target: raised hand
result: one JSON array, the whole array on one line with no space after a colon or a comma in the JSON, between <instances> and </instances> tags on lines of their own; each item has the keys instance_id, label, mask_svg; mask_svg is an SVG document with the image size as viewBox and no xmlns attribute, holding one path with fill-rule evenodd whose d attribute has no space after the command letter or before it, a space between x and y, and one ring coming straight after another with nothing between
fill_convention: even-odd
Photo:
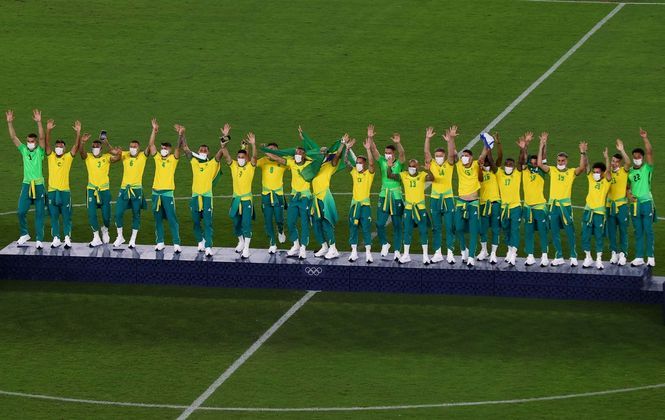
<instances>
[{"instance_id":1,"label":"raised hand","mask_svg":"<svg viewBox=\"0 0 665 420\"><path fill-rule=\"evenodd\" d=\"M527 145L526 137L524 136L520 136L516 143L520 149L525 149Z\"/></svg>"},{"instance_id":2,"label":"raised hand","mask_svg":"<svg viewBox=\"0 0 665 420\"><path fill-rule=\"evenodd\" d=\"M81 123L78 119L77 121L75 121L72 127L74 131L78 134L80 134L82 128L81 127Z\"/></svg>"},{"instance_id":3,"label":"raised hand","mask_svg":"<svg viewBox=\"0 0 665 420\"><path fill-rule=\"evenodd\" d=\"M603 152L603 157L607 160L609 157L608 153L608 149L606 146Z\"/></svg>"},{"instance_id":4,"label":"raised hand","mask_svg":"<svg viewBox=\"0 0 665 420\"><path fill-rule=\"evenodd\" d=\"M399 144L401 140L400 134L398 133L393 133L391 139L395 144Z\"/></svg>"},{"instance_id":5,"label":"raised hand","mask_svg":"<svg viewBox=\"0 0 665 420\"><path fill-rule=\"evenodd\" d=\"M456 140L455 139L458 135L458 126L454 125L449 128L448 128L443 136L444 140L448 142L452 141Z\"/></svg>"},{"instance_id":6,"label":"raised hand","mask_svg":"<svg viewBox=\"0 0 665 420\"><path fill-rule=\"evenodd\" d=\"M33 109L33 120L36 122L41 122L41 111L37 109Z\"/></svg>"},{"instance_id":7,"label":"raised hand","mask_svg":"<svg viewBox=\"0 0 665 420\"><path fill-rule=\"evenodd\" d=\"M542 145L546 145L548 140L548 136L549 136L548 132L542 132L539 137L540 143Z\"/></svg>"},{"instance_id":8,"label":"raised hand","mask_svg":"<svg viewBox=\"0 0 665 420\"><path fill-rule=\"evenodd\" d=\"M624 149L624 145L621 139L616 139L616 148L618 151L622 152L626 149Z\"/></svg>"},{"instance_id":9,"label":"raised hand","mask_svg":"<svg viewBox=\"0 0 665 420\"><path fill-rule=\"evenodd\" d=\"M174 128L178 135L182 135L184 134L186 130L185 127L179 124L174 124Z\"/></svg>"},{"instance_id":10,"label":"raised hand","mask_svg":"<svg viewBox=\"0 0 665 420\"><path fill-rule=\"evenodd\" d=\"M298 129L299 137L302 141L304 139L303 135L303 131L301 126L299 124Z\"/></svg>"},{"instance_id":11,"label":"raised hand","mask_svg":"<svg viewBox=\"0 0 665 420\"><path fill-rule=\"evenodd\" d=\"M588 147L588 143L583 141L579 143L579 149L581 153L586 153Z\"/></svg>"},{"instance_id":12,"label":"raised hand","mask_svg":"<svg viewBox=\"0 0 665 420\"><path fill-rule=\"evenodd\" d=\"M431 127L427 127L426 132L426 137L427 139L431 139L436 134L433 127L429 126Z\"/></svg>"},{"instance_id":13,"label":"raised hand","mask_svg":"<svg viewBox=\"0 0 665 420\"><path fill-rule=\"evenodd\" d=\"M49 119L46 126L47 130L51 130L56 127L56 125L53 119Z\"/></svg>"},{"instance_id":14,"label":"raised hand","mask_svg":"<svg viewBox=\"0 0 665 420\"><path fill-rule=\"evenodd\" d=\"M91 135L90 133L84 133L81 138L81 142L84 144L90 139Z\"/></svg>"},{"instance_id":15,"label":"raised hand","mask_svg":"<svg viewBox=\"0 0 665 420\"><path fill-rule=\"evenodd\" d=\"M159 129L159 126L157 122L156 118L152 118L151 123L153 130L154 133L157 133Z\"/></svg>"},{"instance_id":16,"label":"raised hand","mask_svg":"<svg viewBox=\"0 0 665 420\"><path fill-rule=\"evenodd\" d=\"M255 139L255 135L253 132L249 132L247 135L246 140L247 143L251 145L254 145L256 140Z\"/></svg>"},{"instance_id":17,"label":"raised hand","mask_svg":"<svg viewBox=\"0 0 665 420\"><path fill-rule=\"evenodd\" d=\"M343 144L347 144L349 140L350 137L349 137L348 133L344 133L344 134L341 139L341 143Z\"/></svg>"},{"instance_id":18,"label":"raised hand","mask_svg":"<svg viewBox=\"0 0 665 420\"><path fill-rule=\"evenodd\" d=\"M364 148L369 151L371 148L373 142L371 138L366 138L363 143ZM355 139L353 139L353 140L355 144Z\"/></svg>"},{"instance_id":19,"label":"raised hand","mask_svg":"<svg viewBox=\"0 0 665 420\"><path fill-rule=\"evenodd\" d=\"M524 135L524 139L526 143L527 146L532 141L534 136L533 132L526 132Z\"/></svg>"},{"instance_id":20,"label":"raised hand","mask_svg":"<svg viewBox=\"0 0 665 420\"><path fill-rule=\"evenodd\" d=\"M9 123L13 122L14 118L14 114L12 110L7 110L6 113L6 119L8 123Z\"/></svg>"},{"instance_id":21,"label":"raised hand","mask_svg":"<svg viewBox=\"0 0 665 420\"><path fill-rule=\"evenodd\" d=\"M375 128L373 124L369 124L367 128L367 137L369 138L373 138L375 135Z\"/></svg>"},{"instance_id":22,"label":"raised hand","mask_svg":"<svg viewBox=\"0 0 665 420\"><path fill-rule=\"evenodd\" d=\"M495 131L495 132L492 133L492 135L494 138L497 144L501 144L501 142L500 138L499 133Z\"/></svg>"},{"instance_id":23,"label":"raised hand","mask_svg":"<svg viewBox=\"0 0 665 420\"><path fill-rule=\"evenodd\" d=\"M231 126L227 123L221 128L220 129L223 137L228 137L231 129Z\"/></svg>"},{"instance_id":24,"label":"raised hand","mask_svg":"<svg viewBox=\"0 0 665 420\"><path fill-rule=\"evenodd\" d=\"M640 126L640 136L644 139L646 139L648 137L648 133L643 129Z\"/></svg>"}]
</instances>

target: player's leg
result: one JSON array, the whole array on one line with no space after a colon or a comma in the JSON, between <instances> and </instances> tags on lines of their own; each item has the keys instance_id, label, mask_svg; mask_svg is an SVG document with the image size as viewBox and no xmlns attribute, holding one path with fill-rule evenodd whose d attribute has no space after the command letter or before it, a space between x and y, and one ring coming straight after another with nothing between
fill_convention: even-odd
<instances>
[{"instance_id":1,"label":"player's leg","mask_svg":"<svg viewBox=\"0 0 665 420\"><path fill-rule=\"evenodd\" d=\"M422 260L424 264L430 264L431 262L428 251L429 227L430 223L429 216L426 209L418 210L420 218L417 222L418 229L420 242L422 249Z\"/></svg>"},{"instance_id":2,"label":"player's leg","mask_svg":"<svg viewBox=\"0 0 665 420\"><path fill-rule=\"evenodd\" d=\"M442 204L443 198L439 198L435 199L433 197L430 201L430 205L432 220L432 247L435 253L433 258L433 262L437 262L443 260L442 252L441 248L443 235L443 213L442 209L443 203Z\"/></svg>"},{"instance_id":3,"label":"player's leg","mask_svg":"<svg viewBox=\"0 0 665 420\"><path fill-rule=\"evenodd\" d=\"M273 221L275 217L275 206L271 202L271 194L266 194L261 196L261 202L263 215L264 227L265 232L268 237L270 246L269 253L276 253L276 243L275 230Z\"/></svg>"},{"instance_id":4,"label":"player's leg","mask_svg":"<svg viewBox=\"0 0 665 420\"><path fill-rule=\"evenodd\" d=\"M373 239L371 230L372 228L371 206L361 206L361 210L360 224L363 234L363 239L365 247L366 257L366 262L369 263L373 262L371 250Z\"/></svg>"},{"instance_id":5,"label":"player's leg","mask_svg":"<svg viewBox=\"0 0 665 420\"><path fill-rule=\"evenodd\" d=\"M35 189L36 195L34 202L35 208L35 218L36 240L36 245L38 249L42 247L41 241L42 242L44 238L44 230L46 210L46 193L44 185L37 185Z\"/></svg>"},{"instance_id":6,"label":"player's leg","mask_svg":"<svg viewBox=\"0 0 665 420\"><path fill-rule=\"evenodd\" d=\"M202 211L204 207L200 209L199 197L192 197L190 200L190 213L192 220L193 235L197 244L197 250L200 252L205 252L206 244L204 239L201 225Z\"/></svg>"},{"instance_id":7,"label":"player's leg","mask_svg":"<svg viewBox=\"0 0 665 420\"><path fill-rule=\"evenodd\" d=\"M156 194L152 194L153 210L153 214L155 226L156 246L156 250L160 251L164 249L164 229L163 222L165 214L164 210L163 205L162 197ZM159 202L158 206L154 203L158 203Z\"/></svg>"},{"instance_id":8,"label":"player's leg","mask_svg":"<svg viewBox=\"0 0 665 420\"><path fill-rule=\"evenodd\" d=\"M619 259L618 264L622 266L626 264L626 259L628 247L628 236L629 214L629 205L620 206L617 212L617 222L619 230Z\"/></svg>"},{"instance_id":9,"label":"player's leg","mask_svg":"<svg viewBox=\"0 0 665 420\"><path fill-rule=\"evenodd\" d=\"M480 225L479 214L479 210L477 205L468 205L468 219L469 241L469 250L468 265L474 266L475 262L475 258L477 247L479 235Z\"/></svg>"},{"instance_id":10,"label":"player's leg","mask_svg":"<svg viewBox=\"0 0 665 420\"><path fill-rule=\"evenodd\" d=\"M294 256L298 254L300 248L299 233L297 227L297 223L300 212L299 208L302 198L292 198L290 202L289 206L287 210L287 223L289 240L293 242L293 246L289 250L287 253L288 256Z\"/></svg>"},{"instance_id":11,"label":"player's leg","mask_svg":"<svg viewBox=\"0 0 665 420\"><path fill-rule=\"evenodd\" d=\"M535 210L531 208L526 207L523 213L524 219L524 250L527 256L527 260L525 264L528 266L535 264L534 250L535 248L535 229L536 225Z\"/></svg>"},{"instance_id":12,"label":"player's leg","mask_svg":"<svg viewBox=\"0 0 665 420\"><path fill-rule=\"evenodd\" d=\"M89 189L86 190L87 194L87 201L86 199L87 207L87 217L89 225L93 233L93 239L88 245L92 247L98 246L103 244L102 240L100 236L100 227L97 214L98 205L97 196L94 190Z\"/></svg>"},{"instance_id":13,"label":"player's leg","mask_svg":"<svg viewBox=\"0 0 665 420\"><path fill-rule=\"evenodd\" d=\"M583 268L587 268L593 265L593 259L591 255L591 241L593 230L593 213L589 210L584 210L582 222L582 234L581 241L582 249L585 255L585 258L583 262Z\"/></svg>"},{"instance_id":14,"label":"player's leg","mask_svg":"<svg viewBox=\"0 0 665 420\"><path fill-rule=\"evenodd\" d=\"M543 209L544 210L534 210L534 219L538 233L540 242L541 258L540 265L543 267L549 265L548 250L548 222L549 218L547 210Z\"/></svg>"},{"instance_id":15,"label":"player's leg","mask_svg":"<svg viewBox=\"0 0 665 420\"><path fill-rule=\"evenodd\" d=\"M73 209L71 199L71 191L62 191L61 194L62 205L60 206L60 210L62 215L63 223L64 245L66 249L71 248L72 222L72 215Z\"/></svg>"},{"instance_id":16,"label":"player's leg","mask_svg":"<svg viewBox=\"0 0 665 420\"><path fill-rule=\"evenodd\" d=\"M163 197L163 205L166 216L167 222L169 226L173 241L174 247L174 252L179 253L180 251L180 245L179 224L176 212L175 201L174 197L165 197L166 199L165 201Z\"/></svg>"},{"instance_id":17,"label":"player's leg","mask_svg":"<svg viewBox=\"0 0 665 420\"><path fill-rule=\"evenodd\" d=\"M412 239L414 226L413 214L413 210L406 210L403 217L403 252L399 259L400 264L401 263L411 262L410 253L410 247Z\"/></svg>"},{"instance_id":18,"label":"player's leg","mask_svg":"<svg viewBox=\"0 0 665 420\"><path fill-rule=\"evenodd\" d=\"M555 266L563 264L563 253L561 241L560 232L562 226L561 213L561 206L553 206L550 212L550 222L552 241L553 245L555 249L555 258L553 262L552 260L552 265Z\"/></svg>"},{"instance_id":19,"label":"player's leg","mask_svg":"<svg viewBox=\"0 0 665 420\"><path fill-rule=\"evenodd\" d=\"M388 242L386 231L386 227L387 221L390 215L389 212L384 210L385 201L385 197L379 197L377 209L377 218L376 223L377 235L379 242L382 247L381 254L383 256L387 256L390 246ZM398 249L396 244L395 249Z\"/></svg>"},{"instance_id":20,"label":"player's leg","mask_svg":"<svg viewBox=\"0 0 665 420\"><path fill-rule=\"evenodd\" d=\"M491 221L491 214L490 212L492 207L490 202L486 202L480 205L480 235L479 233L481 249L477 257L477 261L482 261L486 260L489 256L489 252L487 246Z\"/></svg>"},{"instance_id":21,"label":"player's leg","mask_svg":"<svg viewBox=\"0 0 665 420\"><path fill-rule=\"evenodd\" d=\"M22 245L30 239L27 223L27 214L32 203L32 199L30 197L30 184L22 184L21 192L19 196L18 204L17 209L17 214L19 223L20 237L17 244Z\"/></svg>"},{"instance_id":22,"label":"player's leg","mask_svg":"<svg viewBox=\"0 0 665 420\"><path fill-rule=\"evenodd\" d=\"M602 254L604 246L605 227L605 215L601 214L593 214L593 230L595 242L595 246L596 258L595 267L598 269L603 269Z\"/></svg>"},{"instance_id":23,"label":"player's leg","mask_svg":"<svg viewBox=\"0 0 665 420\"><path fill-rule=\"evenodd\" d=\"M117 197L115 208L115 222L117 230L117 237L114 243L114 247L118 247L126 241L123 234L124 218L124 214L130 202L129 199L129 193L124 193L121 189Z\"/></svg>"},{"instance_id":24,"label":"player's leg","mask_svg":"<svg viewBox=\"0 0 665 420\"><path fill-rule=\"evenodd\" d=\"M564 225L566 235L569 246L570 254L570 266L577 266L576 239L576 235L574 223L573 211L572 206L565 206L561 208L563 217L565 217L566 222Z\"/></svg>"},{"instance_id":25,"label":"player's leg","mask_svg":"<svg viewBox=\"0 0 665 420\"><path fill-rule=\"evenodd\" d=\"M63 202L60 205L56 204L56 191L49 191L48 194L48 208L51 226L51 234L53 238L53 242L51 246L55 247L59 246L58 242L62 236L61 237L60 224L60 216Z\"/></svg>"},{"instance_id":26,"label":"player's leg","mask_svg":"<svg viewBox=\"0 0 665 420\"><path fill-rule=\"evenodd\" d=\"M102 204L101 206L102 220L104 227L108 229L111 223L111 193L109 189L104 191L100 191L100 195Z\"/></svg>"},{"instance_id":27,"label":"player's leg","mask_svg":"<svg viewBox=\"0 0 665 420\"><path fill-rule=\"evenodd\" d=\"M356 206L360 207L358 203L357 205L350 208L348 221L349 227L349 244L351 248L351 252L348 260L352 262L356 261L358 258L357 248L358 244L358 234L360 226L361 220L354 217L354 212L360 212L360 208L356 208Z\"/></svg>"},{"instance_id":28,"label":"player's leg","mask_svg":"<svg viewBox=\"0 0 665 420\"><path fill-rule=\"evenodd\" d=\"M252 235L253 201L249 200L244 200L246 201L241 201L240 205L242 206L241 225L241 232L244 240L243 243L242 258L248 258L250 255L250 246Z\"/></svg>"},{"instance_id":29,"label":"player's leg","mask_svg":"<svg viewBox=\"0 0 665 420\"><path fill-rule=\"evenodd\" d=\"M647 202L640 205L640 210L645 239L645 252L647 259L647 264L650 266L655 266L654 241L654 233L653 229L654 211L653 202Z\"/></svg>"},{"instance_id":30,"label":"player's leg","mask_svg":"<svg viewBox=\"0 0 665 420\"><path fill-rule=\"evenodd\" d=\"M611 252L610 264L616 264L618 260L619 248L617 239L618 221L618 210L616 214L612 214L612 208L608 207L606 210L606 219L607 233L609 244L609 248Z\"/></svg>"},{"instance_id":31,"label":"player's leg","mask_svg":"<svg viewBox=\"0 0 665 420\"><path fill-rule=\"evenodd\" d=\"M278 238L278 242L282 243L286 241L286 236L284 232L284 228L285 198L283 195L276 195L275 198L278 204L273 207L275 222L277 226Z\"/></svg>"},{"instance_id":32,"label":"player's leg","mask_svg":"<svg viewBox=\"0 0 665 420\"><path fill-rule=\"evenodd\" d=\"M468 250L465 241L465 227L466 221L464 217L465 211L461 208L456 209L455 216L455 235L460 247L462 258L464 263L466 263L468 258Z\"/></svg>"},{"instance_id":33,"label":"player's leg","mask_svg":"<svg viewBox=\"0 0 665 420\"><path fill-rule=\"evenodd\" d=\"M315 238L321 247L314 255L317 257L324 257L328 251L329 247L325 237L323 226L323 202L314 197L319 206L320 214L314 207L311 217L312 225L312 229L314 233Z\"/></svg>"},{"instance_id":34,"label":"player's leg","mask_svg":"<svg viewBox=\"0 0 665 420\"><path fill-rule=\"evenodd\" d=\"M311 198L303 198L298 209L300 221L301 228L299 257L304 259L306 256L306 248L309 244L310 234L310 208L312 203Z\"/></svg>"},{"instance_id":35,"label":"player's leg","mask_svg":"<svg viewBox=\"0 0 665 420\"><path fill-rule=\"evenodd\" d=\"M214 232L213 223L214 208L213 203L213 197L203 197L203 225L204 229L203 236L205 243L206 252L206 256L212 256L211 248L213 247L213 236Z\"/></svg>"},{"instance_id":36,"label":"player's leg","mask_svg":"<svg viewBox=\"0 0 665 420\"><path fill-rule=\"evenodd\" d=\"M520 206L510 209L509 219L510 239L510 243L507 245L511 247L511 258L509 262L511 265L515 265L516 263L517 252L520 244L520 229L522 214L522 208Z\"/></svg>"},{"instance_id":37,"label":"player's leg","mask_svg":"<svg viewBox=\"0 0 665 420\"><path fill-rule=\"evenodd\" d=\"M444 214L444 219L446 242L447 252L447 256L446 258L448 263L454 263L455 229L455 204L453 198L446 198L445 201L446 208Z\"/></svg>"},{"instance_id":38,"label":"player's leg","mask_svg":"<svg viewBox=\"0 0 665 420\"><path fill-rule=\"evenodd\" d=\"M401 249L403 240L404 222L405 209L404 208L404 203L402 199L394 200L394 210L391 219L393 231L393 238L394 258L399 258L400 256L399 250Z\"/></svg>"}]
</instances>

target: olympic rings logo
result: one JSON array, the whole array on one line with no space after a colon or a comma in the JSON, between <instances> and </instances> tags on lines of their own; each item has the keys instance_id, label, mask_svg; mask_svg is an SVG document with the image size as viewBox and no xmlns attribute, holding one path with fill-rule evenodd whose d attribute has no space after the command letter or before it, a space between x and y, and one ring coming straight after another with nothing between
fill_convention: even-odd
<instances>
[{"instance_id":1,"label":"olympic rings logo","mask_svg":"<svg viewBox=\"0 0 665 420\"><path fill-rule=\"evenodd\" d=\"M309 276L318 276L322 274L323 273L323 269L320 267L315 267L309 266L304 268L305 273Z\"/></svg>"}]
</instances>

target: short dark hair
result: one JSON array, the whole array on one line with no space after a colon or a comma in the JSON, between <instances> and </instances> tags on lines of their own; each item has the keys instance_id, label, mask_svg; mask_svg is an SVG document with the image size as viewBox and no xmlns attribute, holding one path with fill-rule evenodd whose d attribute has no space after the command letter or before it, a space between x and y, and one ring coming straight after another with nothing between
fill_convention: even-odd
<instances>
[{"instance_id":1,"label":"short dark hair","mask_svg":"<svg viewBox=\"0 0 665 420\"><path fill-rule=\"evenodd\" d=\"M440 147L436 149L435 152L435 153L437 152L441 152L446 153L446 150L444 148Z\"/></svg>"},{"instance_id":2,"label":"short dark hair","mask_svg":"<svg viewBox=\"0 0 665 420\"><path fill-rule=\"evenodd\" d=\"M57 144L61 144L66 145L65 141L61 139L57 139L55 142L56 146Z\"/></svg>"},{"instance_id":3,"label":"short dark hair","mask_svg":"<svg viewBox=\"0 0 665 420\"><path fill-rule=\"evenodd\" d=\"M537 161L537 155L530 155L528 158L529 161L533 159L536 159Z\"/></svg>"},{"instance_id":4,"label":"short dark hair","mask_svg":"<svg viewBox=\"0 0 665 420\"><path fill-rule=\"evenodd\" d=\"M508 162L512 162L514 165L515 161L513 158L506 158L505 160L506 164Z\"/></svg>"},{"instance_id":5,"label":"short dark hair","mask_svg":"<svg viewBox=\"0 0 665 420\"><path fill-rule=\"evenodd\" d=\"M305 151L304 147L298 146L297 148L296 146L296 151L299 150L303 151L304 153Z\"/></svg>"},{"instance_id":6,"label":"short dark hair","mask_svg":"<svg viewBox=\"0 0 665 420\"><path fill-rule=\"evenodd\" d=\"M130 144L140 144L139 140L134 140L136 139L132 140L131 139Z\"/></svg>"},{"instance_id":7,"label":"short dark hair","mask_svg":"<svg viewBox=\"0 0 665 420\"><path fill-rule=\"evenodd\" d=\"M634 149L633 149L631 153L634 154L634 153L638 153L642 155L643 157L645 153L644 150L641 148L636 148Z\"/></svg>"},{"instance_id":8,"label":"short dark hair","mask_svg":"<svg viewBox=\"0 0 665 420\"><path fill-rule=\"evenodd\" d=\"M467 153L471 155L472 157L473 155L473 154L472 150L469 149L465 149L461 152L463 153Z\"/></svg>"},{"instance_id":9,"label":"short dark hair","mask_svg":"<svg viewBox=\"0 0 665 420\"><path fill-rule=\"evenodd\" d=\"M606 168L605 164L601 162L597 162L593 164L592 168L595 169L599 169L602 171L600 172L605 172Z\"/></svg>"},{"instance_id":10,"label":"short dark hair","mask_svg":"<svg viewBox=\"0 0 665 420\"><path fill-rule=\"evenodd\" d=\"M278 144L274 142L270 142L272 143L268 143L267 146L267 147L271 147L272 146L278 148L279 148Z\"/></svg>"},{"instance_id":11,"label":"short dark hair","mask_svg":"<svg viewBox=\"0 0 665 420\"><path fill-rule=\"evenodd\" d=\"M617 153L612 156L613 157L619 160L623 160L623 156L619 153Z\"/></svg>"},{"instance_id":12,"label":"short dark hair","mask_svg":"<svg viewBox=\"0 0 665 420\"><path fill-rule=\"evenodd\" d=\"M209 149L209 146L205 144L201 144L199 147L199 148L204 147L208 149Z\"/></svg>"},{"instance_id":13,"label":"short dark hair","mask_svg":"<svg viewBox=\"0 0 665 420\"><path fill-rule=\"evenodd\" d=\"M30 138L38 139L36 138L38 138L37 134L33 133L29 133L27 137Z\"/></svg>"},{"instance_id":14,"label":"short dark hair","mask_svg":"<svg viewBox=\"0 0 665 420\"><path fill-rule=\"evenodd\" d=\"M92 145L98 144L100 145L103 143L99 140L94 140L92 143Z\"/></svg>"},{"instance_id":15,"label":"short dark hair","mask_svg":"<svg viewBox=\"0 0 665 420\"><path fill-rule=\"evenodd\" d=\"M169 142L163 142L162 141L161 146L165 147L172 148L172 144Z\"/></svg>"},{"instance_id":16,"label":"short dark hair","mask_svg":"<svg viewBox=\"0 0 665 420\"><path fill-rule=\"evenodd\" d=\"M366 163L367 161L367 160L366 156L362 155L358 155L357 157L356 155L356 162L359 159L363 159Z\"/></svg>"},{"instance_id":17,"label":"short dark hair","mask_svg":"<svg viewBox=\"0 0 665 420\"><path fill-rule=\"evenodd\" d=\"M239 150L238 150L237 154L243 154L247 155L247 151L245 149L241 149Z\"/></svg>"},{"instance_id":18,"label":"short dark hair","mask_svg":"<svg viewBox=\"0 0 665 420\"><path fill-rule=\"evenodd\" d=\"M397 149L396 148L394 145L390 144L388 145L384 148L392 150L393 152Z\"/></svg>"},{"instance_id":19,"label":"short dark hair","mask_svg":"<svg viewBox=\"0 0 665 420\"><path fill-rule=\"evenodd\" d=\"M563 157L568 158L568 154L565 152L561 152L557 154L557 157Z\"/></svg>"}]
</instances>

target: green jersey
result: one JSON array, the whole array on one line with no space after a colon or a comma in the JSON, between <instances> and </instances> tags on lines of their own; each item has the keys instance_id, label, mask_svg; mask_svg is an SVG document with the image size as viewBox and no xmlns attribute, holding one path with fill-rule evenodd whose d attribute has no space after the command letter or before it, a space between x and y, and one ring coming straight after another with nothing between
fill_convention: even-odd
<instances>
[{"instance_id":1,"label":"green jersey","mask_svg":"<svg viewBox=\"0 0 665 420\"><path fill-rule=\"evenodd\" d=\"M388 163L384 156L379 156L378 163L381 170L382 177L381 190L379 196L382 197L386 197L386 190L389 189L393 190L393 194L394 198L401 198L401 181L392 179L388 177L391 170L398 175L402 170L402 164L397 160L393 163L392 170L388 165Z\"/></svg>"},{"instance_id":2,"label":"green jersey","mask_svg":"<svg viewBox=\"0 0 665 420\"><path fill-rule=\"evenodd\" d=\"M31 152L25 144L19 144L18 149L21 154L23 159L24 173L23 183L29 184L33 182L37 185L44 184L43 169L43 161L45 157L45 153L44 149L38 146Z\"/></svg>"},{"instance_id":3,"label":"green jersey","mask_svg":"<svg viewBox=\"0 0 665 420\"><path fill-rule=\"evenodd\" d=\"M631 167L628 176L632 193L635 198L640 202L653 201L651 189L651 184L653 168L649 163L645 163L638 168Z\"/></svg>"}]
</instances>

